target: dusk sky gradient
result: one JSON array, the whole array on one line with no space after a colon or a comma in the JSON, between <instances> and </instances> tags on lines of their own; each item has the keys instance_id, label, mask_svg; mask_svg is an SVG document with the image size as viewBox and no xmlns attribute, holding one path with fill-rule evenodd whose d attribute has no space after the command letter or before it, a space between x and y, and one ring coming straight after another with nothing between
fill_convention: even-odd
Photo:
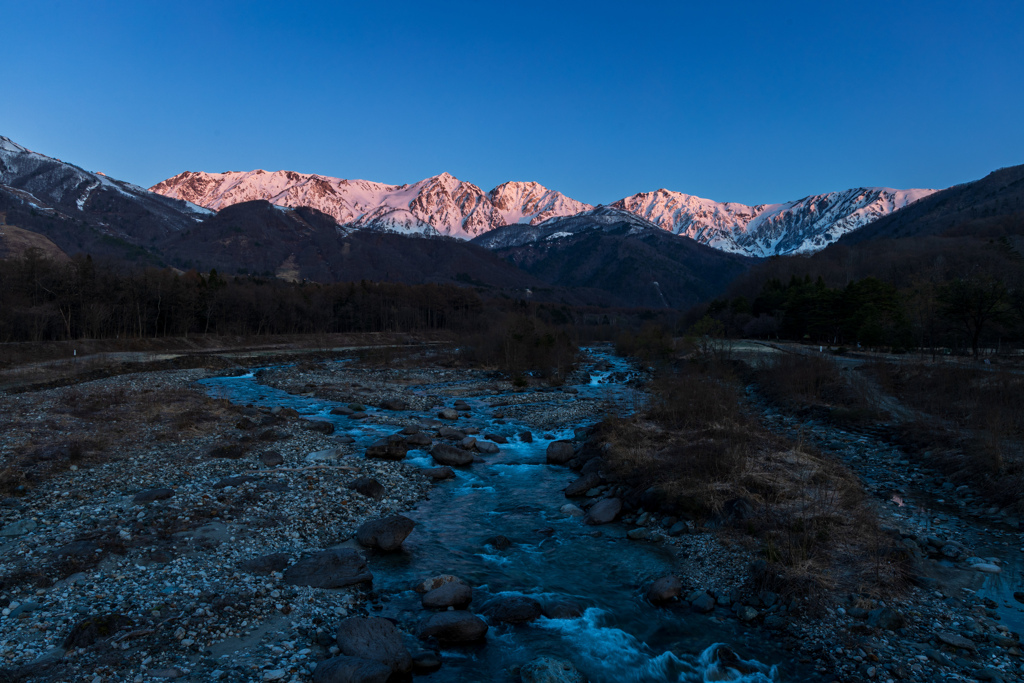
<instances>
[{"instance_id":1,"label":"dusk sky gradient","mask_svg":"<svg viewBox=\"0 0 1024 683\"><path fill-rule=\"evenodd\" d=\"M499 3L34 2L0 0L3 23L0 133L36 151L146 187L182 171L278 169L402 184L446 171L487 190L506 180L533 180L587 203L607 203L637 192L666 188L721 201L769 203L858 186L941 188L981 177L996 168L1024 163L1024 2L829 2Z\"/></svg>"}]
</instances>

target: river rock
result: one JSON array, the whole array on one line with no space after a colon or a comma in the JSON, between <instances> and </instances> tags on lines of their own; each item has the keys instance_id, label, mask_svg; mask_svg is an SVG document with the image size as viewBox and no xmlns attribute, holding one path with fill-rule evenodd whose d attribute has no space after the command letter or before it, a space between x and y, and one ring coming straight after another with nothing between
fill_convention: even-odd
<instances>
[{"instance_id":1,"label":"river rock","mask_svg":"<svg viewBox=\"0 0 1024 683\"><path fill-rule=\"evenodd\" d=\"M335 431L335 426L333 423L323 420L307 420L304 425L306 429L326 435L332 435Z\"/></svg>"},{"instance_id":2,"label":"river rock","mask_svg":"<svg viewBox=\"0 0 1024 683\"><path fill-rule=\"evenodd\" d=\"M257 477L249 475L239 475L241 476L226 477L219 480L213 484L212 488L219 489L230 487L237 487L247 483L257 481Z\"/></svg>"},{"instance_id":3,"label":"river rock","mask_svg":"<svg viewBox=\"0 0 1024 683\"><path fill-rule=\"evenodd\" d=\"M513 545L512 541L504 535L499 535L489 538L485 541L485 545L489 545L497 550L502 551L507 549Z\"/></svg>"},{"instance_id":4,"label":"river rock","mask_svg":"<svg viewBox=\"0 0 1024 683\"><path fill-rule=\"evenodd\" d=\"M247 449L244 444L221 444L213 447L209 452L209 457L214 458L238 459L245 455Z\"/></svg>"},{"instance_id":5,"label":"river rock","mask_svg":"<svg viewBox=\"0 0 1024 683\"><path fill-rule=\"evenodd\" d=\"M573 482L565 489L564 494L567 497L575 497L584 496L587 491L602 484L601 476L595 472L591 472L580 477Z\"/></svg>"},{"instance_id":6,"label":"river rock","mask_svg":"<svg viewBox=\"0 0 1024 683\"><path fill-rule=\"evenodd\" d=\"M342 548L318 552L301 559L284 572L284 579L286 583L317 588L337 588L372 581L372 574L368 571L364 556L356 550L348 548Z\"/></svg>"},{"instance_id":7,"label":"river rock","mask_svg":"<svg viewBox=\"0 0 1024 683\"><path fill-rule=\"evenodd\" d=\"M529 431L523 431L518 434L518 438L525 443L533 443L533 434Z\"/></svg>"},{"instance_id":8,"label":"river rock","mask_svg":"<svg viewBox=\"0 0 1024 683\"><path fill-rule=\"evenodd\" d=\"M351 482L347 487L365 496L375 500L379 500L384 497L387 489L375 479L367 477L359 477Z\"/></svg>"},{"instance_id":9,"label":"river rock","mask_svg":"<svg viewBox=\"0 0 1024 683\"><path fill-rule=\"evenodd\" d=\"M275 467L283 464L284 460L280 452L273 450L263 452L259 455L260 463L265 467Z\"/></svg>"},{"instance_id":10,"label":"river rock","mask_svg":"<svg viewBox=\"0 0 1024 683\"><path fill-rule=\"evenodd\" d=\"M401 515L390 516L366 522L359 527L356 533L357 542L366 547L373 547L385 551L392 551L398 549L415 527L413 520Z\"/></svg>"},{"instance_id":11,"label":"river rock","mask_svg":"<svg viewBox=\"0 0 1024 683\"><path fill-rule=\"evenodd\" d=\"M968 650L973 652L977 649L977 645L972 641L957 634L949 632L939 632L935 635L942 643L954 647Z\"/></svg>"},{"instance_id":12,"label":"river rock","mask_svg":"<svg viewBox=\"0 0 1024 683\"><path fill-rule=\"evenodd\" d=\"M972 564L970 568L975 571L980 571L978 572L997 574L1002 572L1001 568L997 565L990 563L981 562L981 563Z\"/></svg>"},{"instance_id":13,"label":"river rock","mask_svg":"<svg viewBox=\"0 0 1024 683\"><path fill-rule=\"evenodd\" d=\"M14 522L0 529L0 536L7 537L17 537L29 533L38 527L38 523L33 519L28 518Z\"/></svg>"},{"instance_id":14,"label":"river rock","mask_svg":"<svg viewBox=\"0 0 1024 683\"><path fill-rule=\"evenodd\" d=\"M267 555L259 556L243 561L238 565L240 569L248 573L264 575L268 575L274 572L283 572L288 566L291 556L287 553L274 553Z\"/></svg>"},{"instance_id":15,"label":"river rock","mask_svg":"<svg viewBox=\"0 0 1024 683\"><path fill-rule=\"evenodd\" d=\"M579 517L584 516L584 511L575 505L570 503L568 503L559 507L559 511L563 514L573 517Z\"/></svg>"},{"instance_id":16,"label":"river rock","mask_svg":"<svg viewBox=\"0 0 1024 683\"><path fill-rule=\"evenodd\" d=\"M412 659L404 644L402 636L391 621L378 617L352 617L340 622L337 633L337 642L342 654L349 656L380 662L389 668L392 673L406 673L412 670Z\"/></svg>"},{"instance_id":17,"label":"river rock","mask_svg":"<svg viewBox=\"0 0 1024 683\"><path fill-rule=\"evenodd\" d=\"M457 609L466 609L472 601L472 588L460 581L451 581L422 595L421 603L425 609L446 609L450 607Z\"/></svg>"},{"instance_id":18,"label":"river rock","mask_svg":"<svg viewBox=\"0 0 1024 683\"><path fill-rule=\"evenodd\" d=\"M416 593L425 593L436 589L451 582L465 583L462 579L450 574L439 575L425 579L412 588Z\"/></svg>"},{"instance_id":19,"label":"river rock","mask_svg":"<svg viewBox=\"0 0 1024 683\"><path fill-rule=\"evenodd\" d=\"M665 576L654 581L648 589L646 596L649 601L655 604L664 604L680 597L682 588L681 582L679 578L675 576Z\"/></svg>"},{"instance_id":20,"label":"river rock","mask_svg":"<svg viewBox=\"0 0 1024 683\"><path fill-rule=\"evenodd\" d=\"M467 436L460 441L459 446L460 447L466 450L471 450L475 448L477 443L477 439L471 436Z\"/></svg>"},{"instance_id":21,"label":"river rock","mask_svg":"<svg viewBox=\"0 0 1024 683\"><path fill-rule=\"evenodd\" d=\"M455 478L455 473L451 468L446 466L440 467L426 468L420 469L420 473L430 479L437 481Z\"/></svg>"},{"instance_id":22,"label":"river rock","mask_svg":"<svg viewBox=\"0 0 1024 683\"><path fill-rule=\"evenodd\" d=\"M350 408L346 406L334 407L330 412L331 415L335 415L348 416L352 415L355 411Z\"/></svg>"},{"instance_id":23,"label":"river rock","mask_svg":"<svg viewBox=\"0 0 1024 683\"><path fill-rule=\"evenodd\" d=\"M525 664L519 672L523 683L586 683L586 678L568 661L548 656L541 656Z\"/></svg>"},{"instance_id":24,"label":"river rock","mask_svg":"<svg viewBox=\"0 0 1024 683\"><path fill-rule=\"evenodd\" d=\"M542 606L538 601L527 596L507 596L498 598L489 605L487 613L492 622L515 624L521 624L533 621L542 615Z\"/></svg>"},{"instance_id":25,"label":"river rock","mask_svg":"<svg viewBox=\"0 0 1024 683\"><path fill-rule=\"evenodd\" d=\"M396 461L404 459L408 450L410 450L410 446L403 437L396 435L389 435L371 444L366 450L365 454L367 458Z\"/></svg>"},{"instance_id":26,"label":"river rock","mask_svg":"<svg viewBox=\"0 0 1024 683\"><path fill-rule=\"evenodd\" d=\"M459 417L459 412L453 408L446 408L438 412L438 417L442 419L451 420L457 420Z\"/></svg>"},{"instance_id":27,"label":"river rock","mask_svg":"<svg viewBox=\"0 0 1024 683\"><path fill-rule=\"evenodd\" d=\"M316 667L312 677L313 683L386 683L392 672L387 666L377 661L342 655L321 661Z\"/></svg>"},{"instance_id":28,"label":"river rock","mask_svg":"<svg viewBox=\"0 0 1024 683\"><path fill-rule=\"evenodd\" d=\"M355 412L362 412L366 410L366 408L364 404L354 402L347 405L349 409Z\"/></svg>"},{"instance_id":29,"label":"river rock","mask_svg":"<svg viewBox=\"0 0 1024 683\"><path fill-rule=\"evenodd\" d=\"M310 463L323 462L328 462L336 460L343 456L345 452L343 448L338 447L311 452L305 457L305 461Z\"/></svg>"},{"instance_id":30,"label":"river rock","mask_svg":"<svg viewBox=\"0 0 1024 683\"><path fill-rule=\"evenodd\" d=\"M599 525L609 523L615 520L621 511L622 507L622 503L620 499L616 498L608 498L595 503L585 515L584 522L589 525Z\"/></svg>"},{"instance_id":31,"label":"river rock","mask_svg":"<svg viewBox=\"0 0 1024 683\"><path fill-rule=\"evenodd\" d=\"M492 433L485 433L484 438L496 444L507 444L507 438L501 435Z\"/></svg>"},{"instance_id":32,"label":"river rock","mask_svg":"<svg viewBox=\"0 0 1024 683\"><path fill-rule=\"evenodd\" d=\"M462 412L467 412L471 410L470 406L462 399L457 399L453 404L453 406L457 411Z\"/></svg>"},{"instance_id":33,"label":"river rock","mask_svg":"<svg viewBox=\"0 0 1024 683\"><path fill-rule=\"evenodd\" d=\"M543 605L543 616L552 619L570 619L577 618L583 615L585 608L581 604L571 600L565 599L557 599Z\"/></svg>"},{"instance_id":34,"label":"river rock","mask_svg":"<svg viewBox=\"0 0 1024 683\"><path fill-rule=\"evenodd\" d=\"M548 464L564 465L574 458L574 449L572 444L567 441L553 441L548 446L546 452L546 459Z\"/></svg>"},{"instance_id":35,"label":"river rock","mask_svg":"<svg viewBox=\"0 0 1024 683\"><path fill-rule=\"evenodd\" d=\"M488 625L481 619L468 611L457 610L435 613L425 620L421 626L419 636L424 639L433 638L443 643L457 643L472 642L482 640L489 629Z\"/></svg>"},{"instance_id":36,"label":"river rock","mask_svg":"<svg viewBox=\"0 0 1024 683\"><path fill-rule=\"evenodd\" d=\"M702 591L695 597L691 596L691 607L696 611L702 613L708 613L714 610L716 602L714 598L706 592Z\"/></svg>"},{"instance_id":37,"label":"river rock","mask_svg":"<svg viewBox=\"0 0 1024 683\"><path fill-rule=\"evenodd\" d=\"M412 654L413 664L413 672L416 674L428 674L436 671L440 669L442 665L442 659L437 653L430 651L422 651Z\"/></svg>"},{"instance_id":38,"label":"river rock","mask_svg":"<svg viewBox=\"0 0 1024 683\"><path fill-rule=\"evenodd\" d=\"M429 446L433 443L431 437L421 431L406 437L406 442L411 446Z\"/></svg>"},{"instance_id":39,"label":"river rock","mask_svg":"<svg viewBox=\"0 0 1024 683\"><path fill-rule=\"evenodd\" d=\"M478 440L475 444L475 446L478 452L491 455L501 452L497 444L491 442Z\"/></svg>"},{"instance_id":40,"label":"river rock","mask_svg":"<svg viewBox=\"0 0 1024 683\"><path fill-rule=\"evenodd\" d=\"M382 402L379 407L383 409L395 411L404 411L409 410L409 405L406 401L399 399L390 399Z\"/></svg>"},{"instance_id":41,"label":"river rock","mask_svg":"<svg viewBox=\"0 0 1024 683\"><path fill-rule=\"evenodd\" d=\"M161 500L165 500L172 497L175 493L174 489L166 488L154 488L140 492L133 498L133 502L138 503L147 503Z\"/></svg>"},{"instance_id":42,"label":"river rock","mask_svg":"<svg viewBox=\"0 0 1024 683\"><path fill-rule=\"evenodd\" d=\"M473 461L473 454L469 452L446 443L436 443L431 449L431 455L440 465L453 466L465 466L470 465Z\"/></svg>"},{"instance_id":43,"label":"river rock","mask_svg":"<svg viewBox=\"0 0 1024 683\"><path fill-rule=\"evenodd\" d=\"M902 614L890 608L882 607L870 611L868 617L868 625L871 626L888 630L895 630L905 625L905 619Z\"/></svg>"},{"instance_id":44,"label":"river rock","mask_svg":"<svg viewBox=\"0 0 1024 683\"><path fill-rule=\"evenodd\" d=\"M445 426L441 426L437 431L437 435L441 438L460 441L468 436L465 432Z\"/></svg>"}]
</instances>

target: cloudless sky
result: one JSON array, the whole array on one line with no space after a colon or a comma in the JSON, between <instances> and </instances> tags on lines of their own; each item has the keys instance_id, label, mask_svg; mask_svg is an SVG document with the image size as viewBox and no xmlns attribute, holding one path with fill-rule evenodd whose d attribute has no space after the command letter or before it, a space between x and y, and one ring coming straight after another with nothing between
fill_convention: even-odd
<instances>
[{"instance_id":1,"label":"cloudless sky","mask_svg":"<svg viewBox=\"0 0 1024 683\"><path fill-rule=\"evenodd\" d=\"M601 203L663 187L722 201L766 204L855 186L941 187L978 178L999 167L1024 163L1024 2L897 2L556 2L149 2L0 0L0 133L32 149L145 187L185 170L287 170L402 184L446 171L487 190L505 180L534 180L586 202Z\"/></svg>"}]
</instances>

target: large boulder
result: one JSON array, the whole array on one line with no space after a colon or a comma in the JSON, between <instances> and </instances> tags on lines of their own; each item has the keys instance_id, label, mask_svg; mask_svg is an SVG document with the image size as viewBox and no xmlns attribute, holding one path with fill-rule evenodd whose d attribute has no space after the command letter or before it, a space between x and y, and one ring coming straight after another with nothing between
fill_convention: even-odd
<instances>
[{"instance_id":1,"label":"large boulder","mask_svg":"<svg viewBox=\"0 0 1024 683\"><path fill-rule=\"evenodd\" d=\"M424 608L429 609L446 609L450 607L457 609L466 609L472 601L472 588L461 581L451 581L424 594L421 601Z\"/></svg>"},{"instance_id":2,"label":"large boulder","mask_svg":"<svg viewBox=\"0 0 1024 683\"><path fill-rule=\"evenodd\" d=\"M442 643L462 643L479 641L485 637L489 627L483 620L468 611L457 610L435 613L422 623L419 636L424 639L433 638Z\"/></svg>"},{"instance_id":3,"label":"large boulder","mask_svg":"<svg viewBox=\"0 0 1024 683\"><path fill-rule=\"evenodd\" d=\"M664 604L680 597L682 588L681 582L679 578L675 576L666 576L655 580L648 589L646 596L649 601L654 604Z\"/></svg>"},{"instance_id":4,"label":"large boulder","mask_svg":"<svg viewBox=\"0 0 1024 683\"><path fill-rule=\"evenodd\" d=\"M521 624L530 622L541 616L543 611L541 604L536 600L527 596L506 596L494 600L488 607L486 612L492 622L515 624Z\"/></svg>"},{"instance_id":5,"label":"large boulder","mask_svg":"<svg viewBox=\"0 0 1024 683\"><path fill-rule=\"evenodd\" d=\"M312 677L313 683L386 683L392 673L391 669L379 662L362 658L342 655L322 661L317 665Z\"/></svg>"},{"instance_id":6,"label":"large boulder","mask_svg":"<svg viewBox=\"0 0 1024 683\"><path fill-rule=\"evenodd\" d=\"M402 436L396 435L390 435L377 441L366 448L366 458L396 461L404 459L410 446Z\"/></svg>"},{"instance_id":7,"label":"large boulder","mask_svg":"<svg viewBox=\"0 0 1024 683\"><path fill-rule=\"evenodd\" d=\"M356 540L361 545L387 551L397 550L413 530L415 526L413 520L401 515L393 515L369 521L361 525L356 532Z\"/></svg>"},{"instance_id":8,"label":"large boulder","mask_svg":"<svg viewBox=\"0 0 1024 683\"><path fill-rule=\"evenodd\" d=\"M589 525L599 525L609 523L615 520L621 511L622 507L622 502L617 498L608 498L598 502L591 507L584 518L584 522Z\"/></svg>"},{"instance_id":9,"label":"large boulder","mask_svg":"<svg viewBox=\"0 0 1024 683\"><path fill-rule=\"evenodd\" d=\"M587 491L602 484L601 476L595 472L591 472L578 478L565 489L564 494L567 497L576 497L585 495Z\"/></svg>"},{"instance_id":10,"label":"large boulder","mask_svg":"<svg viewBox=\"0 0 1024 683\"><path fill-rule=\"evenodd\" d=\"M546 453L547 462L550 464L563 465L573 459L575 453L573 445L567 441L553 441L548 445Z\"/></svg>"},{"instance_id":11,"label":"large boulder","mask_svg":"<svg viewBox=\"0 0 1024 683\"><path fill-rule=\"evenodd\" d=\"M317 588L336 588L372 581L372 575L367 568L366 561L361 553L353 549L342 548L318 552L301 559L284 572L284 579L286 583Z\"/></svg>"},{"instance_id":12,"label":"large boulder","mask_svg":"<svg viewBox=\"0 0 1024 683\"><path fill-rule=\"evenodd\" d=\"M391 621L378 617L352 617L341 622L337 634L337 640L341 653L345 655L380 662L389 668L392 673L406 673L412 670L412 661L411 656L404 644L402 636Z\"/></svg>"},{"instance_id":13,"label":"large boulder","mask_svg":"<svg viewBox=\"0 0 1024 683\"><path fill-rule=\"evenodd\" d=\"M474 457L472 453L446 443L436 443L431 449L431 454L435 461L441 465L450 466L466 466L472 463Z\"/></svg>"},{"instance_id":14,"label":"large boulder","mask_svg":"<svg viewBox=\"0 0 1024 683\"><path fill-rule=\"evenodd\" d=\"M586 679L570 662L552 657L546 656L541 656L529 662L522 667L520 673L522 683L586 683Z\"/></svg>"}]
</instances>

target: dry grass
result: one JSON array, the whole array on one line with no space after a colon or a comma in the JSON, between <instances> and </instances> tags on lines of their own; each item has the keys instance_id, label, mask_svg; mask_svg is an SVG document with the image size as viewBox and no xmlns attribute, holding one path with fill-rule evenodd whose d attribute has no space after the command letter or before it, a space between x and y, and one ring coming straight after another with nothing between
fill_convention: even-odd
<instances>
[{"instance_id":1,"label":"dry grass","mask_svg":"<svg viewBox=\"0 0 1024 683\"><path fill-rule=\"evenodd\" d=\"M1024 375L1001 369L988 369L950 364L907 364L875 363L864 368L889 393L916 412L916 418L901 425L900 436L915 447L910 449L911 455L927 456L928 464L935 467L957 482L970 484L999 506L1014 508L1019 515L1024 511Z\"/></svg>"},{"instance_id":2,"label":"dry grass","mask_svg":"<svg viewBox=\"0 0 1024 683\"><path fill-rule=\"evenodd\" d=\"M829 589L886 590L901 586L906 568L892 540L882 535L856 476L836 459L770 433L742 409L740 384L726 370L703 371L691 365L670 376L663 376L651 385L651 403L639 416L606 420L597 432L600 450L612 477L645 494L667 513L686 515L756 541L772 570L758 580L763 586L784 594L820 594Z\"/></svg>"}]
</instances>

